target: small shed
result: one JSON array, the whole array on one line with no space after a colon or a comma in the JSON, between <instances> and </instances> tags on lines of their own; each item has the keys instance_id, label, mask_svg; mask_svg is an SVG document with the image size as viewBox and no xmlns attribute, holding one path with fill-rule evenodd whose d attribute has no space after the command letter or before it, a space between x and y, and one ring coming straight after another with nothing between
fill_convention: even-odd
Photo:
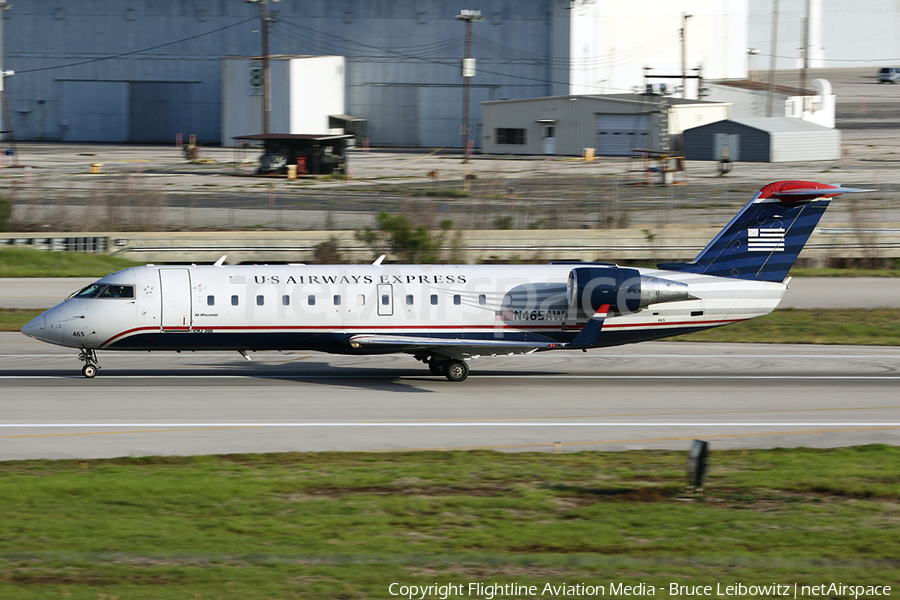
<instances>
[{"instance_id":1,"label":"small shed","mask_svg":"<svg viewBox=\"0 0 900 600\"><path fill-rule=\"evenodd\" d=\"M687 160L719 160L726 159L736 162L795 162L837 160L841 157L841 131L790 117L775 118L760 118L728 119L688 129L683 132L684 155Z\"/></svg>"},{"instance_id":2,"label":"small shed","mask_svg":"<svg viewBox=\"0 0 900 600\"><path fill-rule=\"evenodd\" d=\"M288 172L288 165L297 165L297 174L318 174L345 173L346 166L345 157L345 149L349 139L353 138L353 134L324 134L320 135L302 134L252 134L233 137L239 144L262 143L264 148L257 174L275 173L284 174Z\"/></svg>"}]
</instances>

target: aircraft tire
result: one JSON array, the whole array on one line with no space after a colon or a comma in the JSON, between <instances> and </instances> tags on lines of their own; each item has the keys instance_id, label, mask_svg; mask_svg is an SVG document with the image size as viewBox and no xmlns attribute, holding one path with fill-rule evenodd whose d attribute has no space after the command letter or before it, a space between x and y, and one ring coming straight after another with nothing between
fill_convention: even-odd
<instances>
[{"instance_id":1,"label":"aircraft tire","mask_svg":"<svg viewBox=\"0 0 900 600\"><path fill-rule=\"evenodd\" d=\"M433 375L446 375L445 367L447 363L441 363L433 360L428 363L429 369Z\"/></svg>"},{"instance_id":2,"label":"aircraft tire","mask_svg":"<svg viewBox=\"0 0 900 600\"><path fill-rule=\"evenodd\" d=\"M453 360L446 364L445 375L448 380L455 382L460 382L465 380L468 376L469 369L467 364L462 361Z\"/></svg>"},{"instance_id":3,"label":"aircraft tire","mask_svg":"<svg viewBox=\"0 0 900 600\"><path fill-rule=\"evenodd\" d=\"M82 373L85 378L94 378L97 373L97 368L93 365L87 364L82 369Z\"/></svg>"}]
</instances>

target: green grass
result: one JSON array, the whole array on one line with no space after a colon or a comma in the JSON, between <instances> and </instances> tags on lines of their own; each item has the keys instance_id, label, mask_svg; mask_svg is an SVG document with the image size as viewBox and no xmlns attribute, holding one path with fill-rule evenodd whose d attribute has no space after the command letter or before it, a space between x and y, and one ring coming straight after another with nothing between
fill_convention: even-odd
<instances>
[{"instance_id":1,"label":"green grass","mask_svg":"<svg viewBox=\"0 0 900 600\"><path fill-rule=\"evenodd\" d=\"M436 189L426 190L422 192L422 195L430 197L457 198L461 198L468 197L468 193L465 189L451 188L447 188L443 189Z\"/></svg>"},{"instance_id":2,"label":"green grass","mask_svg":"<svg viewBox=\"0 0 900 600\"><path fill-rule=\"evenodd\" d=\"M532 585L643 583L661 588L672 582L697 585L795 583L813 585L832 582L890 585L900 578L896 524L900 518L900 449L886 445L826 450L712 451L710 476L703 495L684 494L685 452L659 451L507 454L488 452L271 454L181 458L138 458L90 461L27 461L0 463L0 501L5 515L0 540L0 598L136 598L389 598L389 584L424 585L471 582Z\"/></svg>"},{"instance_id":3,"label":"green grass","mask_svg":"<svg viewBox=\"0 0 900 600\"><path fill-rule=\"evenodd\" d=\"M18 331L29 321L40 314L43 310L15 309L0 309L0 331Z\"/></svg>"},{"instance_id":4,"label":"green grass","mask_svg":"<svg viewBox=\"0 0 900 600\"><path fill-rule=\"evenodd\" d=\"M900 277L900 269L896 268L815 268L793 267L790 272L791 277L869 277L892 278Z\"/></svg>"},{"instance_id":5,"label":"green grass","mask_svg":"<svg viewBox=\"0 0 900 600\"><path fill-rule=\"evenodd\" d=\"M0 277L101 277L115 271L140 264L126 259L102 254L93 254L69 252L55 252L36 250L25 248L0 248Z\"/></svg>"},{"instance_id":6,"label":"green grass","mask_svg":"<svg viewBox=\"0 0 900 600\"><path fill-rule=\"evenodd\" d=\"M839 310L825 309L780 309L766 316L735 324L668 339L678 341L713 342L840 344L867 345L900 345L900 309L876 309L866 310L844 309Z\"/></svg>"}]
</instances>

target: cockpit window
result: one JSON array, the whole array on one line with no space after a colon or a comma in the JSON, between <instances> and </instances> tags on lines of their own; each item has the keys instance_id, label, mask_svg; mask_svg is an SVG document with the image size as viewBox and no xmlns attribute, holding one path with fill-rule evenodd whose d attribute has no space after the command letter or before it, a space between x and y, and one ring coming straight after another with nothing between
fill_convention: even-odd
<instances>
[{"instance_id":1,"label":"cockpit window","mask_svg":"<svg viewBox=\"0 0 900 600\"><path fill-rule=\"evenodd\" d=\"M129 285L109 285L97 295L102 298L134 298L134 287Z\"/></svg>"},{"instance_id":2,"label":"cockpit window","mask_svg":"<svg viewBox=\"0 0 900 600\"><path fill-rule=\"evenodd\" d=\"M102 284L95 283L84 288L73 296L75 298L134 298L134 287L130 285Z\"/></svg>"}]
</instances>

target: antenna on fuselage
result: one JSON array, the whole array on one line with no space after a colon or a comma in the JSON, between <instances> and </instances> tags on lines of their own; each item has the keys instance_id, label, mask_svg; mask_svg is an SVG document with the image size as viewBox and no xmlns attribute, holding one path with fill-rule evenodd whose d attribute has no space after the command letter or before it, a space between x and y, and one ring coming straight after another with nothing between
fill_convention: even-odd
<instances>
[{"instance_id":1,"label":"antenna on fuselage","mask_svg":"<svg viewBox=\"0 0 900 600\"><path fill-rule=\"evenodd\" d=\"M224 262L227 257L227 255L222 255L214 264L214 266L221 266L225 263Z\"/></svg>"},{"instance_id":2,"label":"antenna on fuselage","mask_svg":"<svg viewBox=\"0 0 900 600\"><path fill-rule=\"evenodd\" d=\"M371 264L374 266L380 266L386 257L386 255L381 255Z\"/></svg>"}]
</instances>

